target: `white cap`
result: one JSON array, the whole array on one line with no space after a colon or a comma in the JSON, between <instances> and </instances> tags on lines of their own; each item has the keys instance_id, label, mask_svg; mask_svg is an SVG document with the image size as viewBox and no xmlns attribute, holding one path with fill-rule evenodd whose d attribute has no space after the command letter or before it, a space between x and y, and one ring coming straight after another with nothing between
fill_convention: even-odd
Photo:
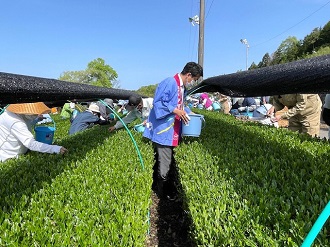
<instances>
[{"instance_id":1,"label":"white cap","mask_svg":"<svg viewBox=\"0 0 330 247\"><path fill-rule=\"evenodd\" d=\"M95 104L90 104L89 108L87 109L93 112L101 113L100 112L99 107Z\"/></svg>"}]
</instances>

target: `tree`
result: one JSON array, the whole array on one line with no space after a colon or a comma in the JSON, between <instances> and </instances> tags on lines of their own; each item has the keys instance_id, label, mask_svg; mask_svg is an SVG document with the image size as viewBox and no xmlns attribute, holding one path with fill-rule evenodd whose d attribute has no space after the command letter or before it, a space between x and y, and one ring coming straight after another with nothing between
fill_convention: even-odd
<instances>
[{"instance_id":1,"label":"tree","mask_svg":"<svg viewBox=\"0 0 330 247\"><path fill-rule=\"evenodd\" d=\"M150 97L154 97L154 94L158 84L154 84L156 85L152 85L144 86L140 87L137 91L137 93L141 95Z\"/></svg>"},{"instance_id":2,"label":"tree","mask_svg":"<svg viewBox=\"0 0 330 247\"><path fill-rule=\"evenodd\" d=\"M302 57L307 54L312 53L315 49L315 43L318 41L320 34L321 29L319 28L315 28L311 33L306 36L305 37L302 42L299 51L299 57Z\"/></svg>"},{"instance_id":3,"label":"tree","mask_svg":"<svg viewBox=\"0 0 330 247\"><path fill-rule=\"evenodd\" d=\"M298 52L300 44L300 43L296 37L289 36L286 40L283 41L273 55L272 64L272 65L276 64L280 64L289 62L294 61L296 60L298 56Z\"/></svg>"},{"instance_id":4,"label":"tree","mask_svg":"<svg viewBox=\"0 0 330 247\"><path fill-rule=\"evenodd\" d=\"M253 61L251 65L248 69L249 70L257 69L258 67Z\"/></svg>"},{"instance_id":5,"label":"tree","mask_svg":"<svg viewBox=\"0 0 330 247\"><path fill-rule=\"evenodd\" d=\"M93 85L105 87L112 87L112 81L114 81L118 76L116 72L111 66L107 65L103 59L99 58L98 58L88 63L87 70L91 84Z\"/></svg>"},{"instance_id":6,"label":"tree","mask_svg":"<svg viewBox=\"0 0 330 247\"><path fill-rule=\"evenodd\" d=\"M88 84L89 78L87 71L83 70L81 71L67 71L62 73L59 79L60 80L72 82L75 82Z\"/></svg>"},{"instance_id":7,"label":"tree","mask_svg":"<svg viewBox=\"0 0 330 247\"><path fill-rule=\"evenodd\" d=\"M112 88L114 84L119 88L118 81L116 81L118 76L116 71L110 66L106 64L102 58L98 58L90 62L89 62L86 69L81 71L67 71L62 73L59 79L60 80L89 84L97 86Z\"/></svg>"},{"instance_id":8,"label":"tree","mask_svg":"<svg viewBox=\"0 0 330 247\"><path fill-rule=\"evenodd\" d=\"M317 43L318 47L330 46L330 20L322 29L320 32L320 34L319 39Z\"/></svg>"},{"instance_id":9,"label":"tree","mask_svg":"<svg viewBox=\"0 0 330 247\"><path fill-rule=\"evenodd\" d=\"M263 57L261 62L259 63L257 67L260 68L269 66L271 63L271 58L268 52L263 56Z\"/></svg>"},{"instance_id":10,"label":"tree","mask_svg":"<svg viewBox=\"0 0 330 247\"><path fill-rule=\"evenodd\" d=\"M306 56L305 58L310 58L319 56L326 55L330 54L330 46L326 46L328 47L323 47L318 50L319 51L314 51L314 52Z\"/></svg>"}]
</instances>

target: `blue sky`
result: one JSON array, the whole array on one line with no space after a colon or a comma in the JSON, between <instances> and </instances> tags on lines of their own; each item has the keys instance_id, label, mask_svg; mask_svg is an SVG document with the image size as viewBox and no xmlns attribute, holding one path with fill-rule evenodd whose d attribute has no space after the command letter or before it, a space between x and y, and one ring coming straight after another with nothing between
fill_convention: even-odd
<instances>
[{"instance_id":1,"label":"blue sky","mask_svg":"<svg viewBox=\"0 0 330 247\"><path fill-rule=\"evenodd\" d=\"M117 71L121 88L132 90L145 86L158 83L165 78L181 71L187 61L198 61L198 26L192 26L188 18L199 14L199 0L91 0L3 0L0 5L0 72L10 73L57 79L65 71L84 70L89 62L97 58L102 58ZM246 38L250 46L248 57L248 64L260 62L266 52L273 53L284 39L292 35L301 40L316 27L323 27L330 19L330 0L233 0L229 1L207 0L205 4L204 69L204 78L237 72L246 68L246 46L239 41Z\"/></svg>"}]
</instances>

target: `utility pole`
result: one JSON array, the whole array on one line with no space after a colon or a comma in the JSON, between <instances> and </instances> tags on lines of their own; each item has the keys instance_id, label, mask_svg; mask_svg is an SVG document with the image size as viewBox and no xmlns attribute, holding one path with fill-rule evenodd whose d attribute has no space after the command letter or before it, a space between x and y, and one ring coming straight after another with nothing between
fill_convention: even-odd
<instances>
[{"instance_id":1,"label":"utility pole","mask_svg":"<svg viewBox=\"0 0 330 247\"><path fill-rule=\"evenodd\" d=\"M200 10L199 27L199 34L198 51L198 64L202 66L203 68L204 60L204 29L205 11L205 2L204 0L200 0Z\"/></svg>"},{"instance_id":2,"label":"utility pole","mask_svg":"<svg viewBox=\"0 0 330 247\"><path fill-rule=\"evenodd\" d=\"M248 54L249 44L247 40L248 39L240 39L241 43L245 45L246 47L246 70L248 70Z\"/></svg>"}]
</instances>

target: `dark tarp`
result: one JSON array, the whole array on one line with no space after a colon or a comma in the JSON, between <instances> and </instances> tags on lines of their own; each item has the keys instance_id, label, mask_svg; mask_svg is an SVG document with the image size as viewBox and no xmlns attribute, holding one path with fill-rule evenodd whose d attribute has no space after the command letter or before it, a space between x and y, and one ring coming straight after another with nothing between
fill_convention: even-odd
<instances>
[{"instance_id":1,"label":"dark tarp","mask_svg":"<svg viewBox=\"0 0 330 247\"><path fill-rule=\"evenodd\" d=\"M44 78L21 75L5 73L0 72L0 104L3 105L13 103L50 102L46 105L60 106L68 100L91 101L99 99L110 98L115 100L118 99L128 99L130 95L139 95L133 91L118 89L100 87L83 84Z\"/></svg>"},{"instance_id":2,"label":"dark tarp","mask_svg":"<svg viewBox=\"0 0 330 247\"><path fill-rule=\"evenodd\" d=\"M284 64L277 65L241 72L231 74L212 77L206 79L200 84L188 90L187 94L206 92L219 92L229 96L240 97L268 96L275 95L297 93L330 93L330 54L313 58L301 60Z\"/></svg>"}]
</instances>

